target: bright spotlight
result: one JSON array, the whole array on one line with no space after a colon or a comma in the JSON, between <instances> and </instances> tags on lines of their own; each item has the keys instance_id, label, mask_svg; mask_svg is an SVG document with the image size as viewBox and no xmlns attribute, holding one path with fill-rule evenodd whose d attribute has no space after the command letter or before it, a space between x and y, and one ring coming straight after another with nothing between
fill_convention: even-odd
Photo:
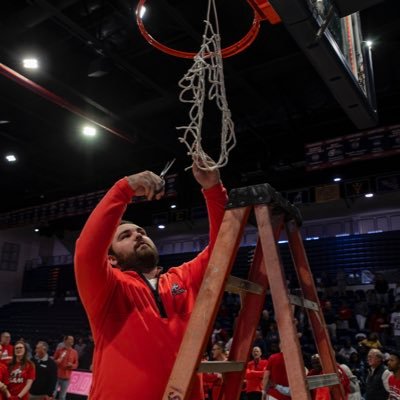
<instances>
[{"instance_id":1,"label":"bright spotlight","mask_svg":"<svg viewBox=\"0 0 400 400\"><path fill-rule=\"evenodd\" d=\"M5 157L8 162L16 162L17 160L16 156L13 154L8 154L10 155L6 155Z\"/></svg>"},{"instance_id":2,"label":"bright spotlight","mask_svg":"<svg viewBox=\"0 0 400 400\"><path fill-rule=\"evenodd\" d=\"M39 68L39 64L37 59L35 58L25 58L27 59L23 59L23 67L27 69L37 69Z\"/></svg>"},{"instance_id":3,"label":"bright spotlight","mask_svg":"<svg viewBox=\"0 0 400 400\"><path fill-rule=\"evenodd\" d=\"M365 196L367 198L371 198L375 195L372 193L366 193Z\"/></svg>"},{"instance_id":4,"label":"bright spotlight","mask_svg":"<svg viewBox=\"0 0 400 400\"><path fill-rule=\"evenodd\" d=\"M91 126L84 126L82 132L85 136L92 137L96 136L97 131L96 128L95 128Z\"/></svg>"},{"instance_id":5,"label":"bright spotlight","mask_svg":"<svg viewBox=\"0 0 400 400\"><path fill-rule=\"evenodd\" d=\"M162 229L160 230L165 229L165 225L160 224L159 226L158 224L158 229Z\"/></svg>"}]
</instances>

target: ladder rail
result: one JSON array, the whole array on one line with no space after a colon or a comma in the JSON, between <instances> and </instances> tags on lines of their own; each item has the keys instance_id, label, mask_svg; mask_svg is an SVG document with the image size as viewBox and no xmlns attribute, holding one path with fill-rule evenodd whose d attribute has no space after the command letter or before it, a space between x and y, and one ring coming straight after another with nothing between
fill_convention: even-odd
<instances>
[{"instance_id":1,"label":"ladder rail","mask_svg":"<svg viewBox=\"0 0 400 400\"><path fill-rule=\"evenodd\" d=\"M325 374L335 374L339 377L339 374L329 335L326 328L326 324L309 264L302 239L301 234L295 221L293 220L287 222L285 228L293 261L304 298L317 304L319 310L312 310L305 308L311 325L315 343L319 354L324 375ZM343 386L340 384L330 387L335 400L342 399L346 399Z\"/></svg>"},{"instance_id":2,"label":"ladder rail","mask_svg":"<svg viewBox=\"0 0 400 400\"><path fill-rule=\"evenodd\" d=\"M202 353L212 329L222 297L224 288L233 264L251 208L251 206L232 209L226 211L204 276L192 314L185 333L173 368L163 396L163 400L188 400L195 373L202 357Z\"/></svg>"},{"instance_id":3,"label":"ladder rail","mask_svg":"<svg viewBox=\"0 0 400 400\"><path fill-rule=\"evenodd\" d=\"M291 392L296 394L296 400L311 400L310 392L306 384L306 376L301 348L293 320L293 310L290 301L282 263L277 243L274 236L277 224L282 223L282 219L278 220L275 216L271 216L271 210L266 206L259 205L255 207L256 218L259 229L259 236L263 251L269 284L274 306L277 325L280 337L281 347L284 356L285 364L291 368L287 370L288 379Z\"/></svg>"},{"instance_id":4,"label":"ladder rail","mask_svg":"<svg viewBox=\"0 0 400 400\"><path fill-rule=\"evenodd\" d=\"M263 296L246 293L244 297L241 311L238 318L229 355L229 360L239 360L247 362L251 352L256 330L264 304L267 291L269 287L268 278L264 261L264 258L260 241L258 240L249 273L248 279L253 282L263 286L264 290ZM246 370L225 375L221 392L225 395L221 399L232 400L237 400L240 395L240 391ZM277 241L284 224L280 223L274 233L274 237ZM234 340L239 337L241 341Z\"/></svg>"}]
</instances>

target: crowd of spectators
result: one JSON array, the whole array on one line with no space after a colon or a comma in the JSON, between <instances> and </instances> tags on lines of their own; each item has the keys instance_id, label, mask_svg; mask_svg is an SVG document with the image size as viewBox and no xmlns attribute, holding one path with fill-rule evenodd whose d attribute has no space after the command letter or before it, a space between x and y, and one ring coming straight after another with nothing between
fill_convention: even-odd
<instances>
[{"instance_id":1,"label":"crowd of spectators","mask_svg":"<svg viewBox=\"0 0 400 400\"><path fill-rule=\"evenodd\" d=\"M370 400L389 400L389 378L391 374L387 367L391 353L400 352L400 284L392 290L382 274L376 276L374 288L369 290L347 290L352 286L344 286L345 276L342 270L336 282L325 277L319 280L318 291L325 320L340 371L348 377L349 400L365 399ZM280 354L279 343L279 334L275 320L272 303L267 300L266 307L263 311L253 344L254 348L260 350L262 360L268 360L263 367L264 373L272 355ZM238 296L227 293L224 298L212 337L211 345L217 342L226 343L225 350L229 354L236 317L240 310L240 300ZM315 371L315 361L318 356L305 310L297 306L294 310L295 321L307 371ZM246 395L246 380L243 387L242 399L250 399L261 398ZM295 283L288 282L291 291L298 294ZM281 393L275 397L281 399L290 399L289 395ZM400 399L400 391L395 395L391 393L390 399ZM262 378L260 378L260 396L263 389ZM254 366L246 372L254 375ZM209 394L208 399L214 399ZM209 359L213 359L211 353ZM250 359L254 363L254 358Z\"/></svg>"},{"instance_id":2,"label":"crowd of spectators","mask_svg":"<svg viewBox=\"0 0 400 400\"><path fill-rule=\"evenodd\" d=\"M41 340L36 343L33 352L28 340L20 338L12 344L12 338L10 332L5 331L1 333L0 346L0 400L16 400L20 399L27 400L46 400L55 399L66 400L67 390L73 370L78 368L91 369L92 358L94 345L91 335L77 337L77 344L73 335L64 335L62 341L57 344L54 338L48 341L55 344L50 348L48 342Z\"/></svg>"},{"instance_id":3,"label":"crowd of spectators","mask_svg":"<svg viewBox=\"0 0 400 400\"><path fill-rule=\"evenodd\" d=\"M351 286L346 287L344 271L339 271L337 283L325 276L317 280L320 300L326 324L342 375L348 378L341 383L348 389L349 400L359 400L363 398L367 400L389 399L389 378L391 375L386 366L390 361L390 354L400 351L400 285L391 290L383 275L376 276L374 289L366 290L348 290ZM20 338L12 343L10 333L2 332L0 344L0 400L9 398L13 400L30 398L36 400L48 400L54 398L65 399L71 371L77 368L90 371L94 346L93 339L90 334L64 337L62 341L52 338L36 343L33 352L28 339ZM261 399L264 390L272 390L278 400L291 398L279 345L279 333L271 300L267 295L265 308L262 313L255 337L251 356L243 385L242 399L251 400ZM227 359L232 341L236 320L241 308L240 296L229 293L225 293L204 359L222 361ZM309 374L318 374L319 360L306 312L297 305L294 309L295 322L305 362L305 366ZM203 374L205 397L209 400L216 399L223 383L223 376L219 374ZM289 290L295 294L299 294L295 282L288 282ZM382 397L373 397L374 390ZM400 391L397 396L390 399L400 399ZM276 376L280 377L281 382L276 382ZM279 371L277 376L275 368Z\"/></svg>"}]
</instances>

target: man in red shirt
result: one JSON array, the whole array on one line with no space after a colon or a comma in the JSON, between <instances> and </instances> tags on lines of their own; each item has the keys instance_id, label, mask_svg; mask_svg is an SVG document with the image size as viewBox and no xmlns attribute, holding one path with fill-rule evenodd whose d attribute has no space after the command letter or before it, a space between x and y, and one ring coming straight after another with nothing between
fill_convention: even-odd
<instances>
[{"instance_id":1,"label":"man in red shirt","mask_svg":"<svg viewBox=\"0 0 400 400\"><path fill-rule=\"evenodd\" d=\"M261 359L262 354L261 347L255 346L252 351L253 360L249 361L247 365L246 373L245 377L246 381L246 392L248 400L262 400L262 392L263 388L262 384L264 373L267 367L268 361L264 359Z\"/></svg>"},{"instance_id":2,"label":"man in red shirt","mask_svg":"<svg viewBox=\"0 0 400 400\"><path fill-rule=\"evenodd\" d=\"M13 351L13 346L10 344L11 340L11 336L9 332L3 332L1 335L0 342L2 349L0 352L0 362L5 363L3 364L7 365L12 361Z\"/></svg>"},{"instance_id":3,"label":"man in red shirt","mask_svg":"<svg viewBox=\"0 0 400 400\"><path fill-rule=\"evenodd\" d=\"M400 400L400 351L399 350L395 351L391 351L390 356L388 362L388 367L389 371L391 371L393 375L390 376L388 380L389 386L389 400Z\"/></svg>"},{"instance_id":4,"label":"man in red shirt","mask_svg":"<svg viewBox=\"0 0 400 400\"><path fill-rule=\"evenodd\" d=\"M226 192L220 181L218 170L205 171L193 165L193 175L201 186L207 202L210 224L210 245L193 260L162 274L158 262L158 253L156 247L143 228L120 219L134 195L160 199L163 194L163 180L152 172L147 171L129 176L117 182L108 192L90 216L77 242L75 257L75 271L78 289L90 322L95 344L93 367L93 379L90 400L114 399L125 400L136 398L159 400L163 394L193 308L223 216L226 199ZM190 399L194 400L203 399L202 386L197 378Z\"/></svg>"},{"instance_id":5,"label":"man in red shirt","mask_svg":"<svg viewBox=\"0 0 400 400\"><path fill-rule=\"evenodd\" d=\"M264 374L263 383L263 387L266 391L268 400L287 400L291 399L288 379L284 359L283 352L273 354L269 357L267 366Z\"/></svg>"},{"instance_id":6,"label":"man in red shirt","mask_svg":"<svg viewBox=\"0 0 400 400\"><path fill-rule=\"evenodd\" d=\"M59 400L65 400L67 391L71 377L72 371L78 367L78 355L77 351L73 349L74 337L70 335L64 336L63 346L57 349L54 355L54 360L57 365L57 381L55 390L52 397L56 398L58 388L60 388L59 395Z\"/></svg>"}]
</instances>

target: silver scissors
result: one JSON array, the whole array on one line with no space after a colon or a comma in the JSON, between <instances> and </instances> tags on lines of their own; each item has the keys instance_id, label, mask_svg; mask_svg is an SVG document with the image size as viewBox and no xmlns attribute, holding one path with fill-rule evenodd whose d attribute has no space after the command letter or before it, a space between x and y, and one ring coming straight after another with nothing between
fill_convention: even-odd
<instances>
[{"instance_id":1,"label":"silver scissors","mask_svg":"<svg viewBox=\"0 0 400 400\"><path fill-rule=\"evenodd\" d=\"M159 175L160 178L164 180L164 178L169 170L172 166L176 160L176 158L174 158L166 164L164 168Z\"/></svg>"},{"instance_id":2,"label":"silver scissors","mask_svg":"<svg viewBox=\"0 0 400 400\"><path fill-rule=\"evenodd\" d=\"M166 164L164 168L159 175L163 182L163 184L162 188L156 191L155 194L157 194L164 190L165 186L165 181L164 179L166 175L176 160L176 158L174 158Z\"/></svg>"}]
</instances>

